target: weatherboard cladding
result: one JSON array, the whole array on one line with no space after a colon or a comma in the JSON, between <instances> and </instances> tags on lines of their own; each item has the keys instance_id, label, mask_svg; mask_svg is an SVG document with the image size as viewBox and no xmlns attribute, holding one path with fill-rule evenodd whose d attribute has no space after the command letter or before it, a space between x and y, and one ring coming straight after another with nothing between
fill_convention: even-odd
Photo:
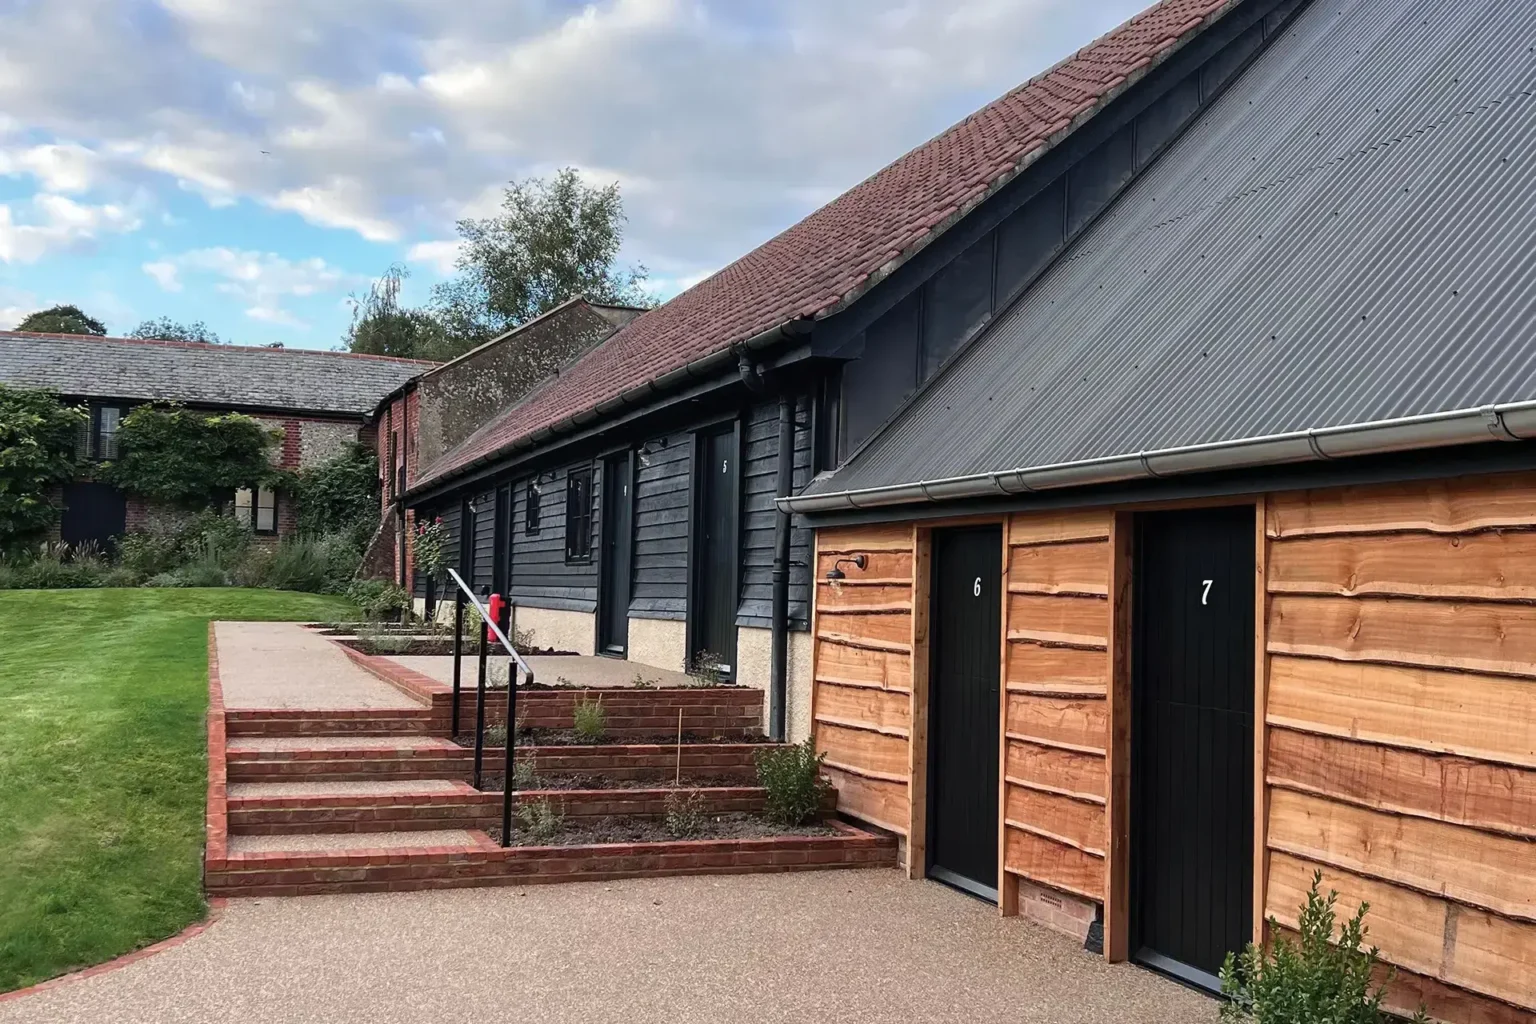
<instances>
[{"instance_id":1,"label":"weatherboard cladding","mask_svg":"<svg viewBox=\"0 0 1536 1024\"><path fill-rule=\"evenodd\" d=\"M362 416L372 412L382 397L436 363L321 351L0 331L0 384L46 389L74 397L95 397L246 408L286 409Z\"/></svg>"},{"instance_id":2,"label":"weatherboard cladding","mask_svg":"<svg viewBox=\"0 0 1536 1024\"><path fill-rule=\"evenodd\" d=\"M772 625L772 573L776 519L775 491L777 483L778 443L778 402L754 406L745 417L745 457L742 474L741 589L737 625L767 628ZM797 525L791 530L790 628L808 629L810 533ZM810 481L811 459L810 414L807 400L797 402L796 421L803 426L795 431L793 489L797 492Z\"/></svg>"},{"instance_id":3,"label":"weatherboard cladding","mask_svg":"<svg viewBox=\"0 0 1536 1024\"><path fill-rule=\"evenodd\" d=\"M1237 4L1235 0L1164 0L896 161L698 285L633 321L430 468L420 484L441 480L538 432L608 403L633 388L797 318L824 316L842 309L1110 100L1134 78L1165 58Z\"/></svg>"},{"instance_id":4,"label":"weatherboard cladding","mask_svg":"<svg viewBox=\"0 0 1536 1024\"><path fill-rule=\"evenodd\" d=\"M691 435L682 433L654 439L638 461L637 473L630 611L637 616L682 620L686 617L690 499Z\"/></svg>"},{"instance_id":5,"label":"weatherboard cladding","mask_svg":"<svg viewBox=\"0 0 1536 1024\"><path fill-rule=\"evenodd\" d=\"M1536 96L1536 6L1479 0L1333 0L1311 5L1039 281L845 468L812 484L808 493L828 494L1536 398L1536 261Z\"/></svg>"},{"instance_id":6,"label":"weatherboard cladding","mask_svg":"<svg viewBox=\"0 0 1536 1024\"><path fill-rule=\"evenodd\" d=\"M597 560L567 564L565 537L567 476L572 468L592 466L588 461L541 473L538 531L532 535L526 532L527 493L525 479L515 485L510 595L513 601L535 607L591 612L596 608L598 577ZM600 473L593 473L593 497L599 508L602 500ZM597 535L594 531L594 552Z\"/></svg>"}]
</instances>

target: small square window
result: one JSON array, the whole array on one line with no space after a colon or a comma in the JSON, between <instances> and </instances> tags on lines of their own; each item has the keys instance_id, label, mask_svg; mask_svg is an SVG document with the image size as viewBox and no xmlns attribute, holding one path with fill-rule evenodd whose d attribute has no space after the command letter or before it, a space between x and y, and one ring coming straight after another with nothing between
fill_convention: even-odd
<instances>
[{"instance_id":1,"label":"small square window","mask_svg":"<svg viewBox=\"0 0 1536 1024\"><path fill-rule=\"evenodd\" d=\"M235 491L234 500L234 515L237 521L258 534L275 534L277 530L277 496L275 491L269 488L263 487L255 489L242 488Z\"/></svg>"},{"instance_id":2,"label":"small square window","mask_svg":"<svg viewBox=\"0 0 1536 1024\"><path fill-rule=\"evenodd\" d=\"M593 472L591 466L572 470L567 477L565 542L567 562L589 562L592 554L592 525L593 521L592 492Z\"/></svg>"}]
</instances>

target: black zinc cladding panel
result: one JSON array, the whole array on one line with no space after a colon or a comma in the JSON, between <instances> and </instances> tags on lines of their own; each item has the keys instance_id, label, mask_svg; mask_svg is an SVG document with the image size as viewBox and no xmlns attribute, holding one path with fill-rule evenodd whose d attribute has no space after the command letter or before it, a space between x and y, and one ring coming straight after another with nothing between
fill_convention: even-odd
<instances>
[{"instance_id":1,"label":"black zinc cladding panel","mask_svg":"<svg viewBox=\"0 0 1536 1024\"><path fill-rule=\"evenodd\" d=\"M1528 256L1536 242L1536 108L1526 41L1536 32L1536 6L1484 0L1345 0L1308 6L1043 277L856 459L809 491L831 493L1536 398L1536 264Z\"/></svg>"}]
</instances>

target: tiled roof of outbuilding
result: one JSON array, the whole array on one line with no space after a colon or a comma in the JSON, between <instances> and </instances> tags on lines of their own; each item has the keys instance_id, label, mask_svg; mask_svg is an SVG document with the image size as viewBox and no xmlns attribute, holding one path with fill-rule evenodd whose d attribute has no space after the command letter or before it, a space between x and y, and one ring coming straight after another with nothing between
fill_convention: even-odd
<instances>
[{"instance_id":1,"label":"tiled roof of outbuilding","mask_svg":"<svg viewBox=\"0 0 1536 1024\"><path fill-rule=\"evenodd\" d=\"M608 403L629 390L797 318L822 318L844 308L1079 126L1144 73L1232 9L1241 0L1164 0L912 151L709 278L635 320L438 463L427 482L440 481L539 432Z\"/></svg>"},{"instance_id":2,"label":"tiled roof of outbuilding","mask_svg":"<svg viewBox=\"0 0 1536 1024\"><path fill-rule=\"evenodd\" d=\"M48 389L71 396L191 403L236 408L269 408L356 415L371 413L380 398L410 378L436 365L430 362L339 352L8 331L0 331L0 384Z\"/></svg>"}]
</instances>

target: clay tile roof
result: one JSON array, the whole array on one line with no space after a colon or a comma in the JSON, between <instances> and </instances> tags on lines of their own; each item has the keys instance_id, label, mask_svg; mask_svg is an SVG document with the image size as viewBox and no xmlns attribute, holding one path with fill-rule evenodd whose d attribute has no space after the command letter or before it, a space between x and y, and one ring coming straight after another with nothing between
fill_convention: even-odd
<instances>
[{"instance_id":1,"label":"clay tile roof","mask_svg":"<svg viewBox=\"0 0 1536 1024\"><path fill-rule=\"evenodd\" d=\"M824 318L848 305L949 226L1117 95L1131 78L1162 59L1237 5L1242 0L1163 0L902 157L714 275L632 322L428 469L418 486L440 481L661 376L797 318Z\"/></svg>"}]
</instances>

